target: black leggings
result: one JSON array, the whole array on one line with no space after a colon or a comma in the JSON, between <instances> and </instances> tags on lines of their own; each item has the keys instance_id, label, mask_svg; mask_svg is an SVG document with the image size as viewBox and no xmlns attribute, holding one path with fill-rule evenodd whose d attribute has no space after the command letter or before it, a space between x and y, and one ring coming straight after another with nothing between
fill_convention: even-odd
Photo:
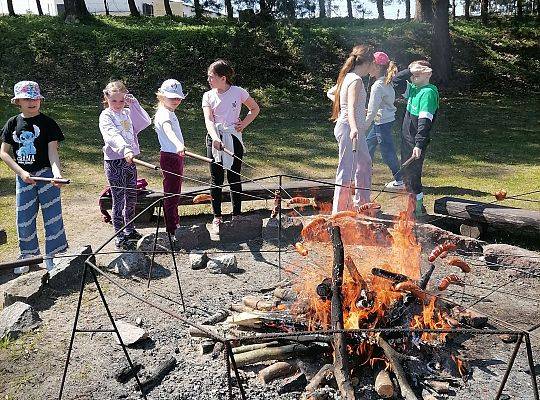
<instances>
[{"instance_id":1,"label":"black leggings","mask_svg":"<svg viewBox=\"0 0 540 400\"><path fill-rule=\"evenodd\" d=\"M421 180L424 160L427 146L422 150L420 158L414 161L402 170L403 179L408 193L418 194L424 191ZM414 138L404 138L402 135L401 144L401 161L404 163L407 159L411 157L414 146L415 148Z\"/></svg>"},{"instance_id":2,"label":"black leggings","mask_svg":"<svg viewBox=\"0 0 540 400\"><path fill-rule=\"evenodd\" d=\"M222 216L221 204L222 196L222 188L217 186L223 186L225 171L227 175L227 180L230 186L230 196L233 209L232 214L237 215L241 214L242 191L241 178L239 174L242 164L241 160L243 157L244 150L242 144L237 138L233 136L233 150L236 157L239 157L234 159L230 170L226 170L222 166L222 163L210 163L211 184L216 186L211 187L212 205L214 216L218 217ZM207 157L214 159L212 155L212 139L207 134L206 138L207 152Z\"/></svg>"}]
</instances>

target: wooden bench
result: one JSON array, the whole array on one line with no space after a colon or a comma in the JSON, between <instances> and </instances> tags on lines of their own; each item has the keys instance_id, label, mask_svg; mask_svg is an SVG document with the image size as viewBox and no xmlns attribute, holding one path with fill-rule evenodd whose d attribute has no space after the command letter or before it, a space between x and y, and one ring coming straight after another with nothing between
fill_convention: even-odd
<instances>
[{"instance_id":1,"label":"wooden bench","mask_svg":"<svg viewBox=\"0 0 540 400\"><path fill-rule=\"evenodd\" d=\"M322 183L302 181L293 181L284 183L282 186L284 192L282 197L285 201L290 197L300 196L312 198L313 197L320 201L332 201L334 189L334 186L329 185ZM275 191L279 188L278 184L270 181L262 181L258 184L253 182L242 183L243 201L254 201L258 198L265 199L273 199ZM193 205L193 196L202 193L210 194L210 188L207 186L198 186L196 187L184 187L182 193L185 196L179 196L179 205L186 206ZM148 207L154 202L164 196L160 193L150 190L138 194L136 212L139 212ZM112 206L112 201L110 197L105 196L100 199L105 209L109 210ZM222 193L222 200L226 201L230 200L230 192L228 187L224 187ZM154 214L154 209L148 210L150 216Z\"/></svg>"},{"instance_id":2,"label":"wooden bench","mask_svg":"<svg viewBox=\"0 0 540 400\"><path fill-rule=\"evenodd\" d=\"M475 223L480 225L487 226L511 232L515 232L534 235L540 235L540 211L529 210L517 208L502 206L498 204L491 204L451 197L443 197L435 201L434 208L435 213L447 215Z\"/></svg>"}]
</instances>

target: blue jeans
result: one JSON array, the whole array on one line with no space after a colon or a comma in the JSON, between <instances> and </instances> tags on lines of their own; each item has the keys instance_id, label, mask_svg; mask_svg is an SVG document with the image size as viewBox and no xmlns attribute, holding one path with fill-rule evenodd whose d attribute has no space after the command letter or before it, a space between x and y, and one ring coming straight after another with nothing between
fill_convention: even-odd
<instances>
[{"instance_id":1,"label":"blue jeans","mask_svg":"<svg viewBox=\"0 0 540 400\"><path fill-rule=\"evenodd\" d=\"M50 256L67 249L68 245L63 224L60 195L60 189L54 186L50 183L39 181L34 185L25 183L18 175L16 181L16 220L21 256L34 256L40 254L37 235L36 221L38 213L39 207L41 207L43 218L45 233L45 249L46 255ZM50 168L45 168L32 174L38 176L52 178L53 176Z\"/></svg>"},{"instance_id":2,"label":"blue jeans","mask_svg":"<svg viewBox=\"0 0 540 400\"><path fill-rule=\"evenodd\" d=\"M378 143L377 136L379 136L381 141L380 146L381 155L384 162L390 169L396 181L402 181L402 176L399 171L400 167L393 142L392 129L393 121L383 124L377 125L373 125L367 137L367 142L370 155L373 160L375 152Z\"/></svg>"}]
</instances>

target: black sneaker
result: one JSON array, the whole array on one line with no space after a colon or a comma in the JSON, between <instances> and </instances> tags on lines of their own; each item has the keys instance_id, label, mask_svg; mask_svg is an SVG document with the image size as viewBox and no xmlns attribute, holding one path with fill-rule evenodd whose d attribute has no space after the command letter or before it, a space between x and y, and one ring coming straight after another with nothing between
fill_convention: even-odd
<instances>
[{"instance_id":1,"label":"black sneaker","mask_svg":"<svg viewBox=\"0 0 540 400\"><path fill-rule=\"evenodd\" d=\"M132 231L132 232L125 236L125 240L130 241L137 241L142 238L142 234L141 234L135 230Z\"/></svg>"},{"instance_id":2,"label":"black sneaker","mask_svg":"<svg viewBox=\"0 0 540 400\"><path fill-rule=\"evenodd\" d=\"M131 242L126 238L128 237L125 237L115 243L115 246L117 250L122 250L126 251L133 250L135 246L134 246L133 242Z\"/></svg>"}]
</instances>

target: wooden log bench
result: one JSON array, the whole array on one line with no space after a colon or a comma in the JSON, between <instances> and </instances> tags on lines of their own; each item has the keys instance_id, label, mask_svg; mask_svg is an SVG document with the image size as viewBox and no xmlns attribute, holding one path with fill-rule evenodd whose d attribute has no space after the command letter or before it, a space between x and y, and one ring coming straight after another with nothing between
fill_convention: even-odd
<instances>
[{"instance_id":1,"label":"wooden log bench","mask_svg":"<svg viewBox=\"0 0 540 400\"><path fill-rule=\"evenodd\" d=\"M439 214L448 215L466 221L465 224L476 225L481 228L490 227L514 233L519 233L529 235L540 235L540 211L529 210L504 206L497 204L491 204L451 197L444 197L439 199L435 200L434 208L434 212Z\"/></svg>"},{"instance_id":2,"label":"wooden log bench","mask_svg":"<svg viewBox=\"0 0 540 400\"><path fill-rule=\"evenodd\" d=\"M300 181L290 181L292 182L283 183L282 187L287 193L282 192L283 199L286 200L290 197L300 196L312 198L313 196L317 201L331 202L333 197L334 187L323 183ZM242 201L248 201L258 200L254 197L265 199L274 199L274 192L280 187L277 183L266 181L260 181L259 184L252 182L246 182L242 184L242 190L243 192ZM210 194L210 187L206 186L199 186L195 187L184 187L182 191L183 196L179 196L179 205L184 206L193 205L193 197L198 194L205 193ZM149 189L138 194L136 212L138 213L148 207L157 200L163 197L163 194ZM110 197L104 196L100 200L105 209L110 210L112 206L112 201ZM151 207L140 221L144 222L149 220L154 213L156 207ZM222 201L230 201L230 192L228 187L224 187L222 193Z\"/></svg>"}]
</instances>

